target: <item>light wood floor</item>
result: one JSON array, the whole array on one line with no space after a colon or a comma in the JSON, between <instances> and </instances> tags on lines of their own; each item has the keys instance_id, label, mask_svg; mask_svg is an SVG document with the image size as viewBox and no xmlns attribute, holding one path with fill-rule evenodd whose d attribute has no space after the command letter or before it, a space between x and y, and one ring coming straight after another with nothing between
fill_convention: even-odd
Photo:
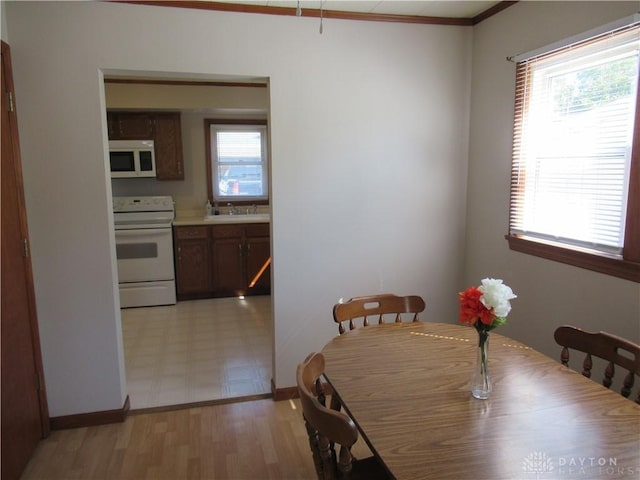
<instances>
[{"instance_id":1,"label":"light wood floor","mask_svg":"<svg viewBox=\"0 0 640 480\"><path fill-rule=\"evenodd\" d=\"M271 399L144 414L130 415L124 423L92 427L55 431L39 445L21 480L89 480L93 479L138 480L217 479L241 480L278 479L315 479L315 473L298 400L275 402Z\"/></svg>"},{"instance_id":2,"label":"light wood floor","mask_svg":"<svg viewBox=\"0 0 640 480\"><path fill-rule=\"evenodd\" d=\"M270 314L270 297L252 297L249 302L211 300L188 302L179 302L177 306L127 310L123 318L128 387L133 409L142 409L129 415L125 423L55 431L40 444L20 480L169 480L192 479L211 480L316 479L314 468L298 400L274 402L271 398L259 400L187 408L165 406L211 400L234 402L234 398L271 390L265 384L271 376L270 362L271 352L268 334ZM352 449L355 456L360 458L372 454L360 439ZM231 308L235 322L215 320L228 317ZM247 313L240 316L239 308Z\"/></svg>"}]
</instances>

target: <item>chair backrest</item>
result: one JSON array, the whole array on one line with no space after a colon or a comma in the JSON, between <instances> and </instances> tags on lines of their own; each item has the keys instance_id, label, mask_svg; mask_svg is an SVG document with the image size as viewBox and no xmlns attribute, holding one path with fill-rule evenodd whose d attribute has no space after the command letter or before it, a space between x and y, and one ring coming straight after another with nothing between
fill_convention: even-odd
<instances>
[{"instance_id":1,"label":"chair backrest","mask_svg":"<svg viewBox=\"0 0 640 480\"><path fill-rule=\"evenodd\" d=\"M358 432L353 420L343 413L325 407L325 398L320 379L324 371L325 360L321 353L311 353L297 368L296 377L298 390L304 418L318 478L323 479L330 479L348 476L352 468L352 458L350 450L352 446L358 439ZM335 444L340 444L339 453L336 457Z\"/></svg>"},{"instance_id":2,"label":"chair backrest","mask_svg":"<svg viewBox=\"0 0 640 480\"><path fill-rule=\"evenodd\" d=\"M569 349L577 350L586 354L582 366L582 374L590 379L593 363L592 355L608 361L601 384L608 388L612 385L616 365L627 371L621 389L621 394L625 397L629 397L634 383L635 375L640 376L640 345L617 336L604 332L588 332L572 326L562 326L556 329L554 336L556 343L563 347L561 354L561 361L563 365L568 366L569 358ZM640 390L636 402L640 404Z\"/></svg>"},{"instance_id":3,"label":"chair backrest","mask_svg":"<svg viewBox=\"0 0 640 480\"><path fill-rule=\"evenodd\" d=\"M401 314L412 313L412 321L418 321L418 314L425 310L425 301L419 296L399 296L392 294L381 294L375 295L356 297L352 298L346 302L334 305L333 310L334 321L338 323L339 333L343 334L346 330L343 322L348 322L349 330L356 329L356 319L362 319L362 325L365 326L369 325L369 318L377 316L379 325L384 323L384 315L393 315L395 322L402 322Z\"/></svg>"}]
</instances>

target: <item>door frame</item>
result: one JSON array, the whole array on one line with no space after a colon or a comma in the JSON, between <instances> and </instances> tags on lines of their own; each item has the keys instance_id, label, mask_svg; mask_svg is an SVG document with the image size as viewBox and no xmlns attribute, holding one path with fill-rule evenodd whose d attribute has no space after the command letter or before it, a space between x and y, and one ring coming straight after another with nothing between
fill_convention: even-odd
<instances>
[{"instance_id":1,"label":"door frame","mask_svg":"<svg viewBox=\"0 0 640 480\"><path fill-rule=\"evenodd\" d=\"M11 101L12 103L9 118L8 125L2 124L2 135L10 135L12 140L12 158L16 174L16 182L19 187L18 194L20 233L27 242L27 254L24 258L27 289L26 293L28 301L29 319L35 366L39 384L38 395L40 411L40 421L43 438L48 437L50 429L49 413L44 376L44 372L39 332L31 258L29 248L29 240L26 207L24 196L22 168L16 110L15 90L13 81L11 55L9 45L1 40L2 68L7 91L12 95Z\"/></svg>"}]
</instances>

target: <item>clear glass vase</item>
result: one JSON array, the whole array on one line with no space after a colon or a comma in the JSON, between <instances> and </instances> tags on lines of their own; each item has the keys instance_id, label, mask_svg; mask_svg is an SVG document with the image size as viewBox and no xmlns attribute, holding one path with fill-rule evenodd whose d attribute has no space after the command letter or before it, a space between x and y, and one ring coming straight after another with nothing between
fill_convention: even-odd
<instances>
[{"instance_id":1,"label":"clear glass vase","mask_svg":"<svg viewBox=\"0 0 640 480\"><path fill-rule=\"evenodd\" d=\"M485 330L478 330L478 343L476 361L471 380L471 391L474 398L481 399L485 399L489 398L491 391L491 384L488 369L488 356L489 332Z\"/></svg>"}]
</instances>

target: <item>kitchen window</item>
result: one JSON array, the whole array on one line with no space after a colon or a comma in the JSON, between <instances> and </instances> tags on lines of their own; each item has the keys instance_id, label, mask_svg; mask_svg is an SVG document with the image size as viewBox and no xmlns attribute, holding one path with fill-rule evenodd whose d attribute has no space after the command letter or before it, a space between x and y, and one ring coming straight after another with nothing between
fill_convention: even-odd
<instances>
[{"instance_id":1,"label":"kitchen window","mask_svg":"<svg viewBox=\"0 0 640 480\"><path fill-rule=\"evenodd\" d=\"M513 153L508 241L511 249L635 281L640 283L640 127L638 101L638 77L640 42L640 27L636 21L635 25L626 26L517 62Z\"/></svg>"},{"instance_id":2,"label":"kitchen window","mask_svg":"<svg viewBox=\"0 0 640 480\"><path fill-rule=\"evenodd\" d=\"M249 204L247 203L263 204L268 202L268 170L267 125L266 121L256 120L218 120L206 119L205 123L209 198L217 203Z\"/></svg>"}]
</instances>

